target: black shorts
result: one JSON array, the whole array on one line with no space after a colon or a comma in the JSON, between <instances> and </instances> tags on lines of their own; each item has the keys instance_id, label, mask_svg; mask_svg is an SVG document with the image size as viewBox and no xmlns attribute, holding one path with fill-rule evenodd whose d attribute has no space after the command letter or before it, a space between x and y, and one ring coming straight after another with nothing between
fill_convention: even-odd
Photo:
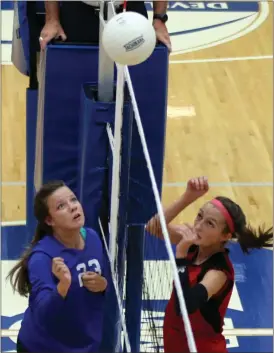
<instances>
[{"instance_id":1,"label":"black shorts","mask_svg":"<svg viewBox=\"0 0 274 353\"><path fill-rule=\"evenodd\" d=\"M61 3L60 14L60 21L65 33L67 37L67 42L74 43L82 43L97 44L99 40L99 24L100 22L98 13L98 9L92 6L86 4L80 1L65 1ZM131 11L136 12L143 15L147 18L147 11L145 6L144 1L127 1L127 11ZM119 6L116 11L117 13L122 12L122 6Z\"/></svg>"}]
</instances>

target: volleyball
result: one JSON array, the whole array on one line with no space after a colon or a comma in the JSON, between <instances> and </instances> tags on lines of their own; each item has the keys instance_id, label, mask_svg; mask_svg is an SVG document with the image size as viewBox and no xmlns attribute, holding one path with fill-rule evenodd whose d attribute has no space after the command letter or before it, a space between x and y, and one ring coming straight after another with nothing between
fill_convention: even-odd
<instances>
[{"instance_id":1,"label":"volleyball","mask_svg":"<svg viewBox=\"0 0 274 353\"><path fill-rule=\"evenodd\" d=\"M103 47L110 58L117 63L123 65L136 65L142 63L151 56L156 44L156 34L151 22L144 16L134 12L123 12L112 17L107 23L103 31L102 40Z\"/></svg>"}]
</instances>

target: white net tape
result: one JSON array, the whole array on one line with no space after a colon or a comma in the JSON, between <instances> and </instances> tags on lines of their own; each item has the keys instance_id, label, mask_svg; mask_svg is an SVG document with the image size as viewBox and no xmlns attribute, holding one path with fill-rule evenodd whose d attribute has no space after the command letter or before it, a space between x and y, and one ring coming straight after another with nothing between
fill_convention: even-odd
<instances>
[{"instance_id":1,"label":"white net tape","mask_svg":"<svg viewBox=\"0 0 274 353\"><path fill-rule=\"evenodd\" d=\"M268 337L273 336L274 333L273 329L269 328L230 328L232 329L227 328L229 329L224 329L223 333L226 338L233 337L252 337L250 336L259 337ZM1 337L7 337L16 338L18 335L18 329L1 329Z\"/></svg>"},{"instance_id":2,"label":"white net tape","mask_svg":"<svg viewBox=\"0 0 274 353\"><path fill-rule=\"evenodd\" d=\"M120 180L121 153L121 145L122 123L123 114L124 96L124 87L125 79L123 70L123 66L117 65L117 84L116 93L115 116L115 127L113 145L114 149L113 154L113 160L112 183L111 198L110 221L111 231L112 231L110 239L110 253L112 260L111 265L114 266L117 252L117 242L118 222L119 202Z\"/></svg>"}]
</instances>

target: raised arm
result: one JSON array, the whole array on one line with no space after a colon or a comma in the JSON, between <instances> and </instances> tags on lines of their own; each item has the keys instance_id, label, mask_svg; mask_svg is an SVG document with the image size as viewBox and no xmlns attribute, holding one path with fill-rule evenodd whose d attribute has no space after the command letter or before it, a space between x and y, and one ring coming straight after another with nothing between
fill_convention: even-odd
<instances>
[{"instance_id":1,"label":"raised arm","mask_svg":"<svg viewBox=\"0 0 274 353\"><path fill-rule=\"evenodd\" d=\"M194 178L188 181L187 188L183 195L177 200L169 206L164 210L164 214L165 218L168 228L170 239L173 244L178 244L182 238L181 225L170 225L171 222L187 207L208 191L208 183L206 177L202 177L198 178ZM146 229L149 233L162 239L163 239L163 235L161 226L158 214L157 213L147 224Z\"/></svg>"}]
</instances>

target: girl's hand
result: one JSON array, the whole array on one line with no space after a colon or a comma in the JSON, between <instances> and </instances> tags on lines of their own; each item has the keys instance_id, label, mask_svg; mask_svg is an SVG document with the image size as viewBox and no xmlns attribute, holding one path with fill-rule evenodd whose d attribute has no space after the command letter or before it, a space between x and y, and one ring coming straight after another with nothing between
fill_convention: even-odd
<instances>
[{"instance_id":1,"label":"girl's hand","mask_svg":"<svg viewBox=\"0 0 274 353\"><path fill-rule=\"evenodd\" d=\"M70 271L66 264L64 263L64 259L60 257L57 257L52 259L52 272L59 281L57 288L58 291L61 296L65 297L71 285L72 280Z\"/></svg>"},{"instance_id":2,"label":"girl's hand","mask_svg":"<svg viewBox=\"0 0 274 353\"><path fill-rule=\"evenodd\" d=\"M107 286L107 280L102 276L94 272L87 272L83 274L82 278L83 284L85 288L92 292L104 292Z\"/></svg>"},{"instance_id":3,"label":"girl's hand","mask_svg":"<svg viewBox=\"0 0 274 353\"><path fill-rule=\"evenodd\" d=\"M180 226L180 233L182 237L181 241L177 244L176 249L176 258L183 258L187 256L188 251L191 246L195 244L198 239L197 235L194 229L194 226L190 226L189 224L185 224Z\"/></svg>"},{"instance_id":4,"label":"girl's hand","mask_svg":"<svg viewBox=\"0 0 274 353\"><path fill-rule=\"evenodd\" d=\"M191 199L195 200L201 197L207 193L209 189L208 180L207 178L203 176L204 177L193 178L188 181L187 186L186 192L185 192Z\"/></svg>"}]
</instances>

